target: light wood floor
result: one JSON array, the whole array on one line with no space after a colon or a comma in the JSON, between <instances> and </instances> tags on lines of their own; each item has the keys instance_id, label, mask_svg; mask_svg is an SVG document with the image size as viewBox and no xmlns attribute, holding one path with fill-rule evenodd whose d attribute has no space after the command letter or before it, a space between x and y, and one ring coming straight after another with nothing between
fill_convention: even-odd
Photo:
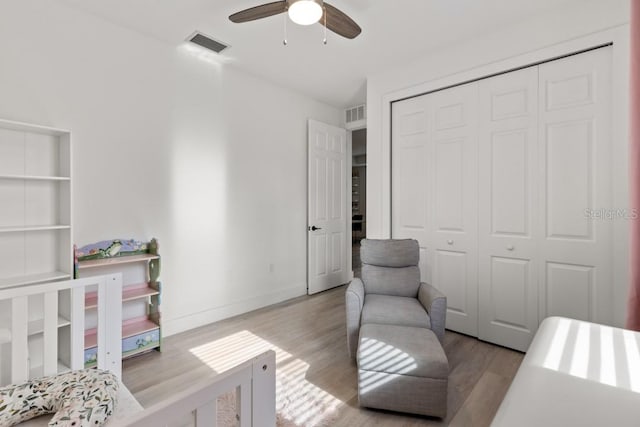
<instances>
[{"instance_id":1,"label":"light wood floor","mask_svg":"<svg viewBox=\"0 0 640 427\"><path fill-rule=\"evenodd\" d=\"M496 346L459 334L447 331L444 344L450 367L448 399L448 416L445 420L358 408L357 402L357 370L347 357L345 326L344 286L313 296L300 298L166 338L163 342L163 353L153 352L124 361L124 382L142 405L146 407L163 399L195 382L242 361L268 348L276 349L279 387L278 401L288 401L287 425L378 426L421 426L425 425L480 426L489 425L523 357L521 353Z\"/></svg>"}]
</instances>

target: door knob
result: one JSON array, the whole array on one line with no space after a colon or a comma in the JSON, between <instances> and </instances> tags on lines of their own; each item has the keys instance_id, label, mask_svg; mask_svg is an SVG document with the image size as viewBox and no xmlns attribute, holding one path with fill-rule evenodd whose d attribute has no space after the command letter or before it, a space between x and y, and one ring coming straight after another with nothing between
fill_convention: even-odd
<instances>
[{"instance_id":1,"label":"door knob","mask_svg":"<svg viewBox=\"0 0 640 427\"><path fill-rule=\"evenodd\" d=\"M510 245L506 247L507 250L512 251L515 249L513 245Z\"/></svg>"},{"instance_id":2,"label":"door knob","mask_svg":"<svg viewBox=\"0 0 640 427\"><path fill-rule=\"evenodd\" d=\"M317 227L315 225L313 226L312 226L308 229L312 231L320 230L323 228Z\"/></svg>"},{"instance_id":3,"label":"door knob","mask_svg":"<svg viewBox=\"0 0 640 427\"><path fill-rule=\"evenodd\" d=\"M453 245L454 241L452 240L447 240L447 244L449 245Z\"/></svg>"}]
</instances>

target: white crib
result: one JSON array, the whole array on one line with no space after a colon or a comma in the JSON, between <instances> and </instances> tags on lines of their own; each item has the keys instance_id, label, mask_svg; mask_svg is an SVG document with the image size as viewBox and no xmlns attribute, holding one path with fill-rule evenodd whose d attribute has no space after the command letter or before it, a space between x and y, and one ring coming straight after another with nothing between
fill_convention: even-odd
<instances>
[{"instance_id":1,"label":"white crib","mask_svg":"<svg viewBox=\"0 0 640 427\"><path fill-rule=\"evenodd\" d=\"M0 385L23 382L30 378L84 368L85 289L97 287L98 297L97 318L98 368L109 370L121 377L121 312L122 280L121 273L66 281L7 288L0 288ZM147 409L143 410L122 384L116 413L108 422L108 427L168 426L181 421L191 414L194 425L216 426L216 402L219 395L236 389L239 426L275 426L275 353L270 350L237 366ZM26 426L46 426L47 420L38 419L25 422ZM33 346L34 336L39 345Z\"/></svg>"},{"instance_id":2,"label":"white crib","mask_svg":"<svg viewBox=\"0 0 640 427\"><path fill-rule=\"evenodd\" d=\"M193 415L188 425L216 427L217 418L217 397L222 394L235 389L238 409L237 417L239 427L275 427L275 354L274 350L269 350L256 357L246 361L210 379L194 385L186 390L122 421L113 424L109 423L109 427L150 427L180 425L184 425L185 416Z\"/></svg>"},{"instance_id":3,"label":"white crib","mask_svg":"<svg viewBox=\"0 0 640 427\"><path fill-rule=\"evenodd\" d=\"M34 377L51 375L71 369L84 369L85 291L88 287L97 288L98 296L97 316L98 320L97 334L98 360L98 367L112 371L120 378L121 372L121 329L118 321L121 317L122 274L114 274L67 281L12 287L0 289L0 331L2 350L0 354L0 385L11 383L19 383Z\"/></svg>"}]
</instances>

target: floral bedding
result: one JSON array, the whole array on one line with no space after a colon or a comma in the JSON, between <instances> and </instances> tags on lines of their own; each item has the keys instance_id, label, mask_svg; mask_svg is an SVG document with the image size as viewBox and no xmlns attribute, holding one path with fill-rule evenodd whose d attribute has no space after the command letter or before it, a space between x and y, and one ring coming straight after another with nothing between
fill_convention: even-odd
<instances>
[{"instance_id":1,"label":"floral bedding","mask_svg":"<svg viewBox=\"0 0 640 427\"><path fill-rule=\"evenodd\" d=\"M48 426L53 427L97 427L102 426L114 411L117 400L119 383L115 375L108 371L93 369L85 369L65 373L53 376L34 379L22 384L8 386L0 388L0 426L10 427L35 417L46 414L55 413Z\"/></svg>"}]
</instances>

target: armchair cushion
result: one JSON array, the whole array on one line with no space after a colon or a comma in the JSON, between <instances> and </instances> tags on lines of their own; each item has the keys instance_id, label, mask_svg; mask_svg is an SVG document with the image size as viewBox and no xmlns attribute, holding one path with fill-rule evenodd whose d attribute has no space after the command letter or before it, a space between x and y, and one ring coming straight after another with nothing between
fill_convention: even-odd
<instances>
[{"instance_id":1,"label":"armchair cushion","mask_svg":"<svg viewBox=\"0 0 640 427\"><path fill-rule=\"evenodd\" d=\"M419 249L418 242L412 239L388 240L365 239L361 241L361 260L363 264L374 265L384 267L397 267L417 266L419 262Z\"/></svg>"},{"instance_id":2,"label":"armchair cushion","mask_svg":"<svg viewBox=\"0 0 640 427\"><path fill-rule=\"evenodd\" d=\"M418 242L410 239L398 240L382 240L364 239L361 243L362 277L366 293L416 298L420 284L419 255L419 249Z\"/></svg>"},{"instance_id":3,"label":"armchair cushion","mask_svg":"<svg viewBox=\"0 0 640 427\"><path fill-rule=\"evenodd\" d=\"M418 327L430 329L431 325L431 320L426 310L416 298L392 296L373 294L365 294L365 303L362 311L361 324L377 324Z\"/></svg>"},{"instance_id":4,"label":"armchair cushion","mask_svg":"<svg viewBox=\"0 0 640 427\"><path fill-rule=\"evenodd\" d=\"M394 268L363 264L361 272L365 288L366 293L417 298L418 290L420 283L420 272L417 266L398 267Z\"/></svg>"}]
</instances>

